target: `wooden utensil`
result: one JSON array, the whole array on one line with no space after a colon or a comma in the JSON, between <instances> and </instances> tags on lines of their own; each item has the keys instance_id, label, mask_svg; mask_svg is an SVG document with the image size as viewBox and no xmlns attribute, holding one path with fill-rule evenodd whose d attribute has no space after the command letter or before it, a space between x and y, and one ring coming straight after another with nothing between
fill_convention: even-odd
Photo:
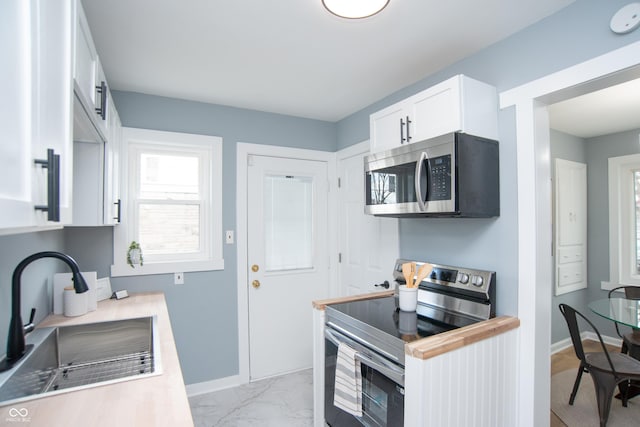
<instances>
[{"instance_id":1,"label":"wooden utensil","mask_svg":"<svg viewBox=\"0 0 640 427\"><path fill-rule=\"evenodd\" d=\"M413 287L414 280L415 274L415 270L416 266L415 263L404 263L402 266L402 270L406 285L409 288Z\"/></svg>"},{"instance_id":2,"label":"wooden utensil","mask_svg":"<svg viewBox=\"0 0 640 427\"><path fill-rule=\"evenodd\" d=\"M416 279L415 284L417 286L430 274L433 268L432 264L427 263L423 263L418 270Z\"/></svg>"}]
</instances>

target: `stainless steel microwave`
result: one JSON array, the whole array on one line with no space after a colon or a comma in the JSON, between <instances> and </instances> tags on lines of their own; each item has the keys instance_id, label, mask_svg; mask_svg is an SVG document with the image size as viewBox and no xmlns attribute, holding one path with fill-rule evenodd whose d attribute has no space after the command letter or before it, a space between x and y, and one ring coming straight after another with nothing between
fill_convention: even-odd
<instances>
[{"instance_id":1,"label":"stainless steel microwave","mask_svg":"<svg viewBox=\"0 0 640 427\"><path fill-rule=\"evenodd\" d=\"M451 133L430 139L405 145L365 157L365 213L379 216L402 217L497 217L500 213L499 180L499 153L497 141L461 133Z\"/></svg>"}]
</instances>

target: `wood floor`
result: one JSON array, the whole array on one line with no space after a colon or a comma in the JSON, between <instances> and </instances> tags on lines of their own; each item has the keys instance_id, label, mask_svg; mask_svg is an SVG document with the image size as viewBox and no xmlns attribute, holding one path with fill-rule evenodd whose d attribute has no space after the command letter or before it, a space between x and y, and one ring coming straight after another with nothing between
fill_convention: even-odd
<instances>
[{"instance_id":1,"label":"wood floor","mask_svg":"<svg viewBox=\"0 0 640 427\"><path fill-rule=\"evenodd\" d=\"M576 356L572 346L568 348L556 353L551 356L551 375L570 369L575 369L576 373L579 366L579 360ZM600 343L592 340L584 340L583 345L585 352L590 352L601 351ZM550 414L550 427L567 427L552 411ZM608 351L615 352L619 351L618 347L607 345Z\"/></svg>"}]
</instances>

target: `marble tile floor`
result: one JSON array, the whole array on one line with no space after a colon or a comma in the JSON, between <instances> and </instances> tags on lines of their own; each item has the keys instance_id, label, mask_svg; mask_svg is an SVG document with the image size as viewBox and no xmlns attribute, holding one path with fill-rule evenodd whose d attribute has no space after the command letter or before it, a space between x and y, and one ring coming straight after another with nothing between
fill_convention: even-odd
<instances>
[{"instance_id":1,"label":"marble tile floor","mask_svg":"<svg viewBox=\"0 0 640 427\"><path fill-rule=\"evenodd\" d=\"M189 401L194 422L196 427L239 427L250 426L273 427L296 427L313 426L313 407L312 368L302 371L262 380L232 388L191 397Z\"/></svg>"}]
</instances>

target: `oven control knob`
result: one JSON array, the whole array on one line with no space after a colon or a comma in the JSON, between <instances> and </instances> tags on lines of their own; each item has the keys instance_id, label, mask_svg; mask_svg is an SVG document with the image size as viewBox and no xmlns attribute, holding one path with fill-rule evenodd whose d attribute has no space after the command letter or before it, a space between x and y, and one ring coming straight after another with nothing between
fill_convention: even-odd
<instances>
[{"instance_id":1,"label":"oven control knob","mask_svg":"<svg viewBox=\"0 0 640 427\"><path fill-rule=\"evenodd\" d=\"M469 275L467 274L461 273L459 279L459 281L463 284L467 284L469 281Z\"/></svg>"},{"instance_id":2,"label":"oven control knob","mask_svg":"<svg viewBox=\"0 0 640 427\"><path fill-rule=\"evenodd\" d=\"M481 287L482 286L484 282L482 277L480 276L472 276L471 281L472 284L477 287Z\"/></svg>"}]
</instances>

